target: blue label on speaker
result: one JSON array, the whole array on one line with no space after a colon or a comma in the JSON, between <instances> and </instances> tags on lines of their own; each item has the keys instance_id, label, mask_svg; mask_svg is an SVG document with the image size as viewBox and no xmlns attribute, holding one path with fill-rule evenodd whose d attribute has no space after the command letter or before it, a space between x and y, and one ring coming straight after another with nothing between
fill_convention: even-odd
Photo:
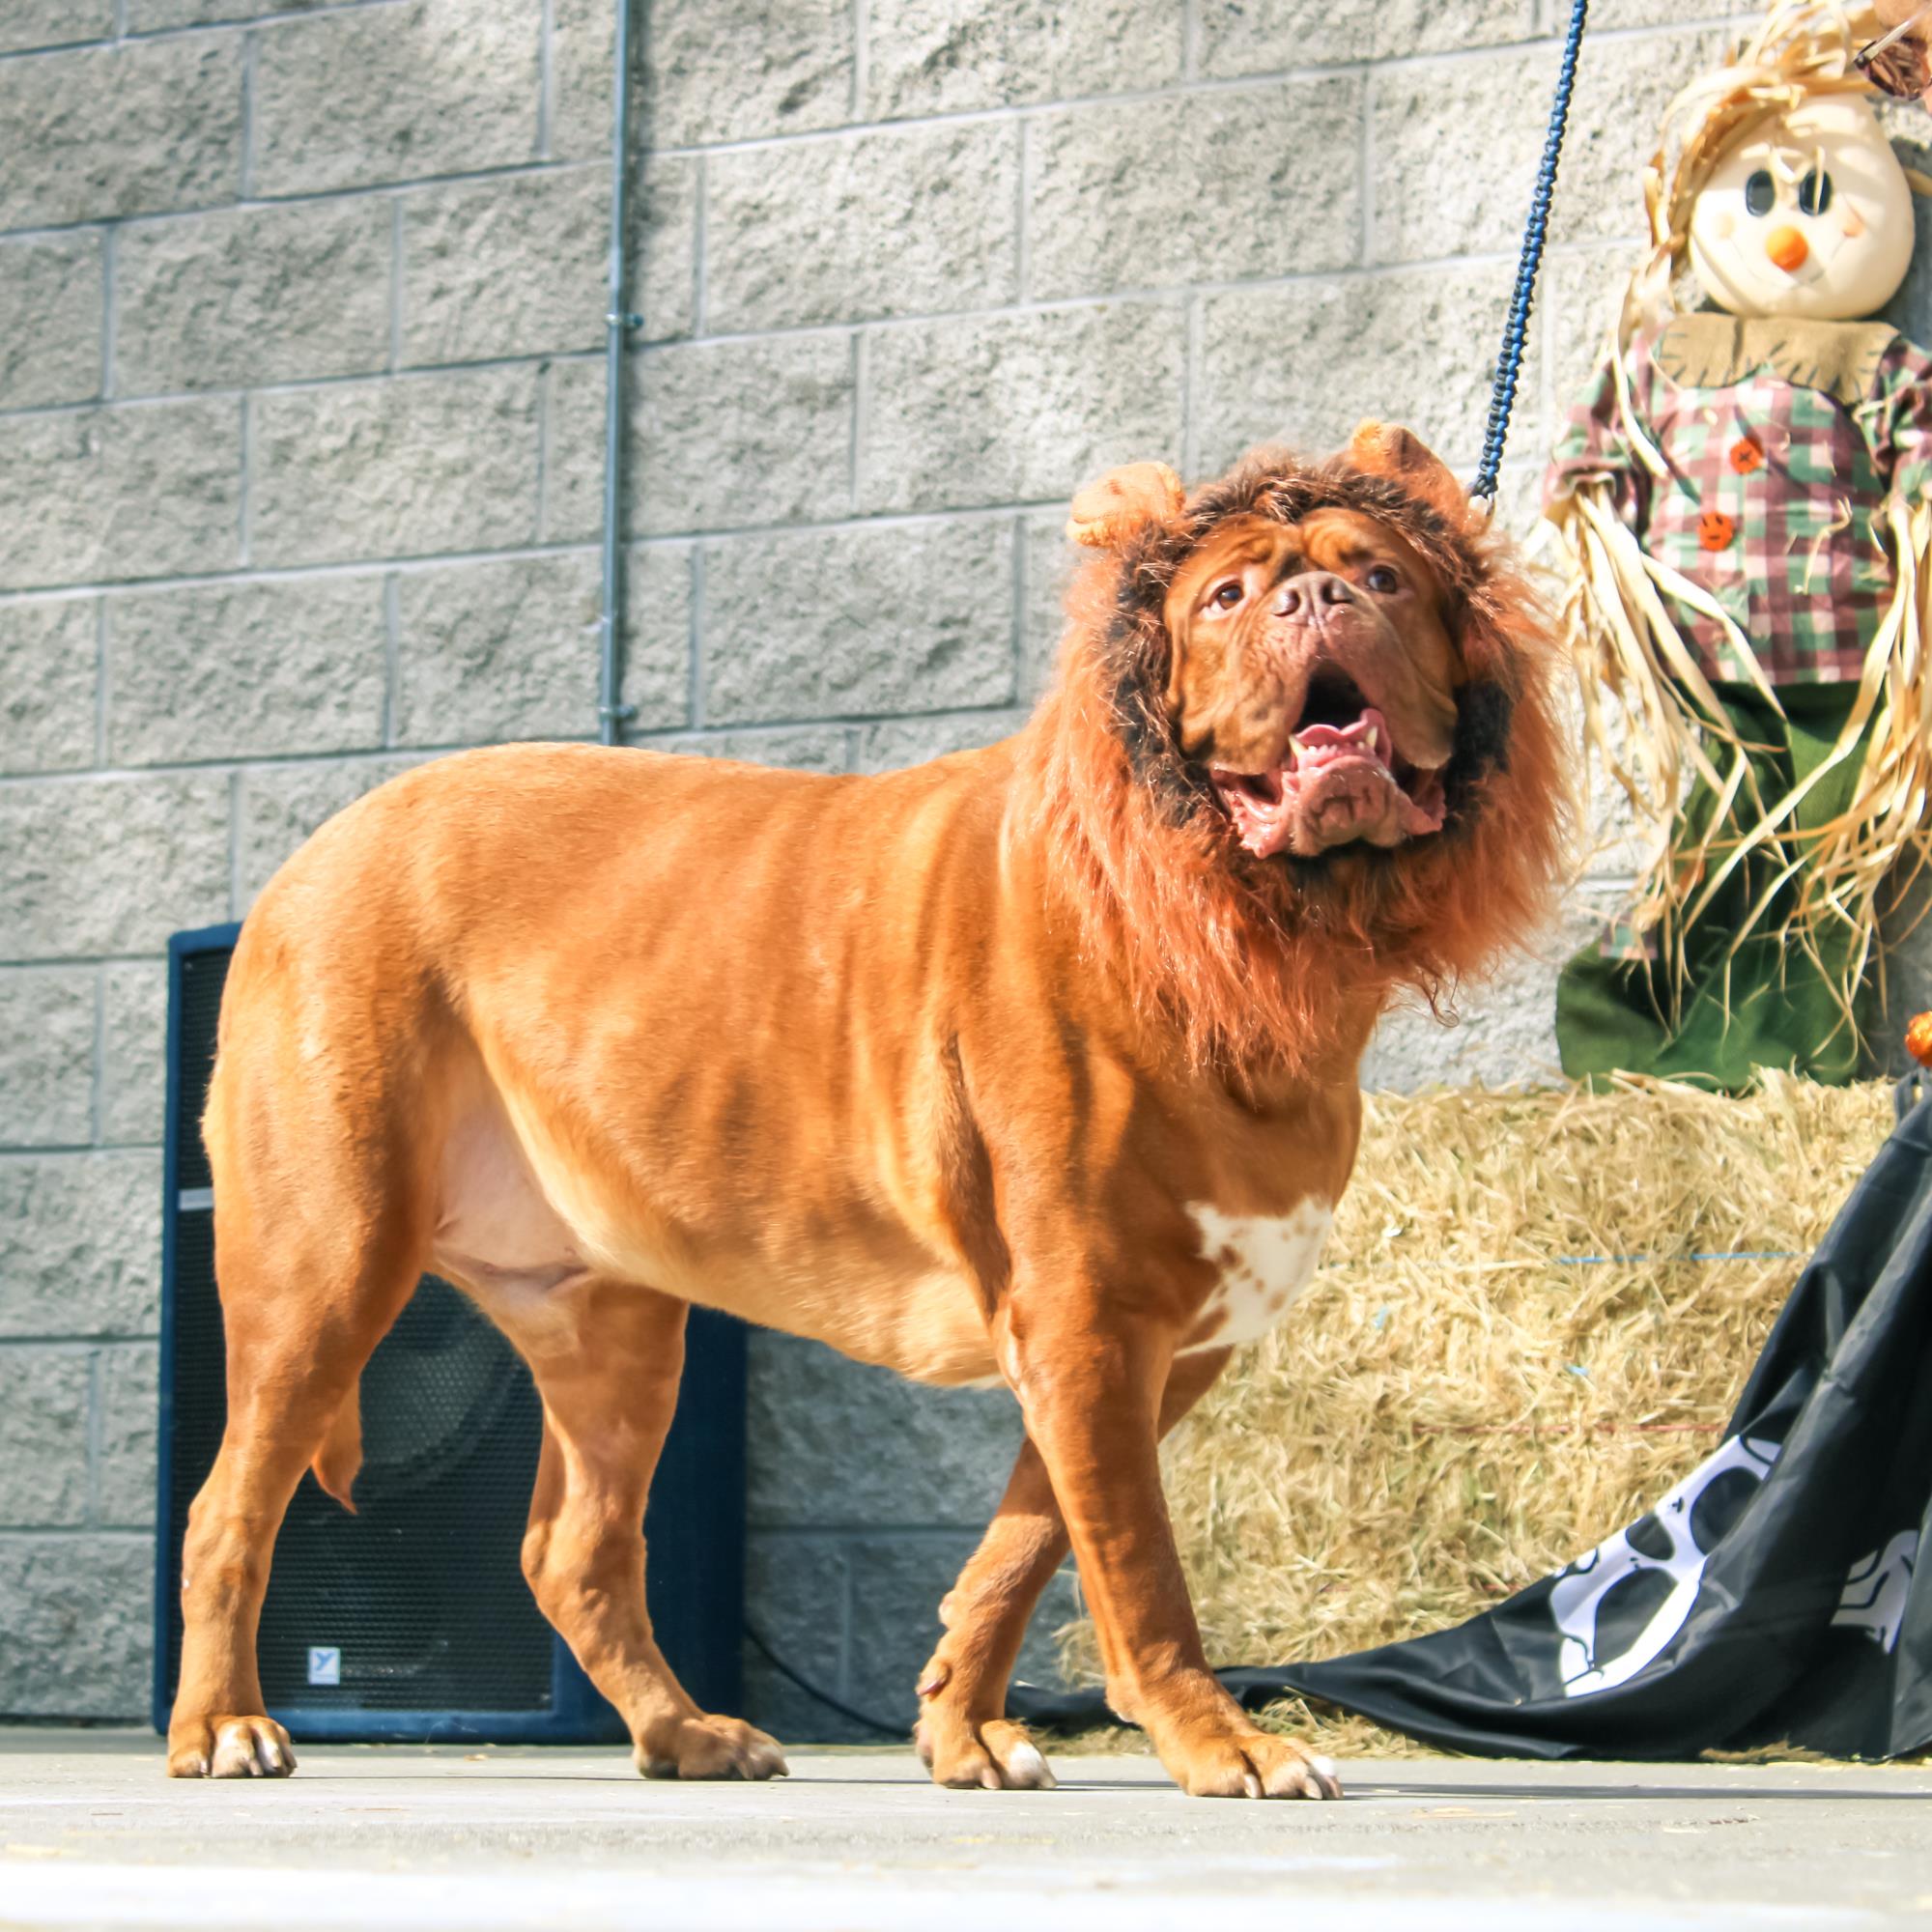
<instances>
[{"instance_id":1,"label":"blue label on speaker","mask_svg":"<svg viewBox=\"0 0 1932 1932\"><path fill-rule=\"evenodd\" d=\"M341 1652L339 1646L324 1646L310 1645L307 1652L307 1682L313 1686L339 1686L341 1682Z\"/></svg>"}]
</instances>

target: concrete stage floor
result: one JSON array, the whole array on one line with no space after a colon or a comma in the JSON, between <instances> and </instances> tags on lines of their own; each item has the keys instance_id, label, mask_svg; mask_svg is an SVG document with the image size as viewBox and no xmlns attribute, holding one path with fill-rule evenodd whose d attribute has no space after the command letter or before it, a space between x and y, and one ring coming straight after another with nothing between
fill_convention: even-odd
<instances>
[{"instance_id":1,"label":"concrete stage floor","mask_svg":"<svg viewBox=\"0 0 1932 1932\"><path fill-rule=\"evenodd\" d=\"M1658 1932L1664 1928L1782 1927L1826 1932L1932 1921L1932 1768L1548 1766L1449 1760L1344 1766L1350 1798L1340 1805L1187 1801L1143 1757L1057 1758L1057 1793L946 1793L925 1784L909 1750L795 1750L790 1780L766 1786L647 1783L611 1750L309 1747L292 1783L169 1784L156 1740L141 1734L0 1728L0 1928L125 1926L289 1932L523 1932L523 1928L899 1932L1018 1932L1018 1927L1201 1928L1214 1906L1265 1904L1268 1925L1411 1926L1436 1932Z\"/></svg>"}]
</instances>

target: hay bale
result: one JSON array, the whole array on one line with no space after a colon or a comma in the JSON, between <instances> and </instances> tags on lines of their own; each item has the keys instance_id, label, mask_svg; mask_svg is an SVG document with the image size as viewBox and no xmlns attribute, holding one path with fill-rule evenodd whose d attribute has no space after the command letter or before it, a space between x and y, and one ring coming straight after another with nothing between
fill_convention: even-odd
<instances>
[{"instance_id":1,"label":"hay bale","mask_svg":"<svg viewBox=\"0 0 1932 1932\"><path fill-rule=\"evenodd\" d=\"M1368 1099L1360 1157L1318 1279L1278 1331L1242 1353L1164 1451L1169 1501L1210 1658L1218 1663L1269 1663L1337 1655L1454 1624L1559 1567L1621 1525L1709 1452L1799 1270L1890 1128L1890 1087L1882 1081L1840 1091L1775 1078L1749 1098L1732 1099L1651 1082L1606 1094L1447 1092ZM1069 1673L1092 1678L1096 1661L1088 1623L1061 1633ZM1371 1728L1357 1725L1330 1747L1360 1749Z\"/></svg>"}]
</instances>

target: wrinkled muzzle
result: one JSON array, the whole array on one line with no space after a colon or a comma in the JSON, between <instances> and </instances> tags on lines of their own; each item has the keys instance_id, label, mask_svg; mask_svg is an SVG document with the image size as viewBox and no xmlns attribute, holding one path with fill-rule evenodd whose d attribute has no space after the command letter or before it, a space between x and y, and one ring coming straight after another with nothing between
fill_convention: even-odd
<instances>
[{"instance_id":1,"label":"wrinkled muzzle","mask_svg":"<svg viewBox=\"0 0 1932 1932\"><path fill-rule=\"evenodd\" d=\"M1454 711L1419 693L1397 636L1363 611L1360 595L1343 580L1322 572L1306 572L1287 580L1259 638L1251 674L1272 682L1280 719L1277 753L1255 770L1211 763L1209 779L1245 849L1263 859L1282 853L1308 859L1357 842L1386 849L1440 831L1447 815L1443 773L1453 746Z\"/></svg>"}]
</instances>

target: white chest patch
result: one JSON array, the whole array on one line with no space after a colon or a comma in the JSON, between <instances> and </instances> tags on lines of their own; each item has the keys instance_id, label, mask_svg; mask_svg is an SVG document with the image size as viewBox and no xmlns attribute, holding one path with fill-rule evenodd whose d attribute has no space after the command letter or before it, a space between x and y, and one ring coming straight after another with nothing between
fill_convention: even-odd
<instances>
[{"instance_id":1,"label":"white chest patch","mask_svg":"<svg viewBox=\"0 0 1932 1932\"><path fill-rule=\"evenodd\" d=\"M1229 1215L1204 1204L1189 1208L1201 1235L1203 1256L1220 1275L1182 1349L1239 1346L1256 1341L1273 1327L1313 1276L1333 1221L1332 1203L1310 1196L1285 1216Z\"/></svg>"}]
</instances>

